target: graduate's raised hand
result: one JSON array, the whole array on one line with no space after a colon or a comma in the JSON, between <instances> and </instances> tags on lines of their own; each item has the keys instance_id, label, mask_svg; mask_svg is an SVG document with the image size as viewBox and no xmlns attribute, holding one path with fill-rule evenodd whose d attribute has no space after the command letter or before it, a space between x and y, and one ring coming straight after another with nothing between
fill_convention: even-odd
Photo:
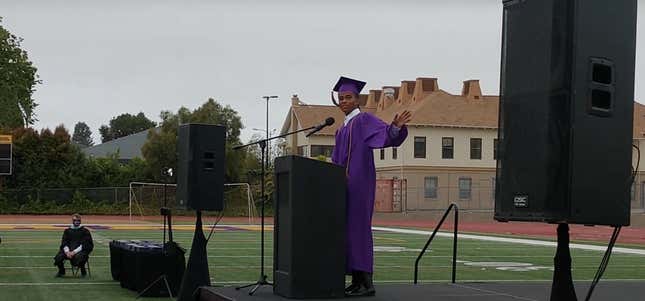
<instances>
[{"instance_id":1,"label":"graduate's raised hand","mask_svg":"<svg viewBox=\"0 0 645 301\"><path fill-rule=\"evenodd\" d=\"M404 110L403 112L399 114L399 113L396 114L393 121L392 120L392 124L399 128L400 128L410 122L412 118L412 114L408 110Z\"/></svg>"}]
</instances>

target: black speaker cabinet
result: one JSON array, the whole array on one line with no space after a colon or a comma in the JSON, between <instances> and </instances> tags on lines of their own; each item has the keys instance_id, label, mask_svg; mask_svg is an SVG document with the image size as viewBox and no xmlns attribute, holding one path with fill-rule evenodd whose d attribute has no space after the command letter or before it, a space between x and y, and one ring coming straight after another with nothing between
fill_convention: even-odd
<instances>
[{"instance_id":1,"label":"black speaker cabinet","mask_svg":"<svg viewBox=\"0 0 645 301\"><path fill-rule=\"evenodd\" d=\"M514 220L519 221L561 222L596 225L628 225L630 214L630 182L632 163L632 146L637 0L509 0L504 2L501 65L499 125L499 154L497 164L495 219L502 221Z\"/></svg>"},{"instance_id":2,"label":"black speaker cabinet","mask_svg":"<svg viewBox=\"0 0 645 301\"><path fill-rule=\"evenodd\" d=\"M344 296L345 274L345 242L346 198L345 169L341 166L297 156L286 156L275 159L274 238L274 293L289 298L338 298Z\"/></svg>"},{"instance_id":3,"label":"black speaker cabinet","mask_svg":"<svg viewBox=\"0 0 645 301\"><path fill-rule=\"evenodd\" d=\"M202 124L184 124L179 126L177 147L178 151L177 174L177 200L180 206L186 207L197 210L220 211L224 208L223 196L225 167L225 152L226 128L222 126Z\"/></svg>"}]
</instances>

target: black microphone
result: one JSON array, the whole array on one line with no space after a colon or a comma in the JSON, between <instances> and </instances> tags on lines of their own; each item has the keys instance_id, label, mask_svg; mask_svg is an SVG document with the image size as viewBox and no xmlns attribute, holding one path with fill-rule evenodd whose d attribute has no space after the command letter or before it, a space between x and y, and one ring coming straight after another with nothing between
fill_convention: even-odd
<instances>
[{"instance_id":1,"label":"black microphone","mask_svg":"<svg viewBox=\"0 0 645 301\"><path fill-rule=\"evenodd\" d=\"M308 137L321 130L325 127L334 124L335 121L334 118L330 117L328 117L324 122L318 125L310 132L305 136Z\"/></svg>"}]
</instances>

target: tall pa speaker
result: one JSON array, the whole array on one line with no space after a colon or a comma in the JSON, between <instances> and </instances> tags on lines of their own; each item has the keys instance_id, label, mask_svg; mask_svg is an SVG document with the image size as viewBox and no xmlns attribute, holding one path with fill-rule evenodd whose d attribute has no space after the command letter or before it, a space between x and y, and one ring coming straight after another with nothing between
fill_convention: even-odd
<instances>
[{"instance_id":1,"label":"tall pa speaker","mask_svg":"<svg viewBox=\"0 0 645 301\"><path fill-rule=\"evenodd\" d=\"M502 221L516 220L521 221L562 222L595 225L629 225L634 93L634 77L637 0L504 0L500 91L499 132L495 210L495 219Z\"/></svg>"},{"instance_id":2,"label":"tall pa speaker","mask_svg":"<svg viewBox=\"0 0 645 301\"><path fill-rule=\"evenodd\" d=\"M225 152L226 128L222 126L202 124L184 124L179 126L178 136L177 199L180 206L186 207L197 210L220 211L224 208L223 198L225 163Z\"/></svg>"}]
</instances>

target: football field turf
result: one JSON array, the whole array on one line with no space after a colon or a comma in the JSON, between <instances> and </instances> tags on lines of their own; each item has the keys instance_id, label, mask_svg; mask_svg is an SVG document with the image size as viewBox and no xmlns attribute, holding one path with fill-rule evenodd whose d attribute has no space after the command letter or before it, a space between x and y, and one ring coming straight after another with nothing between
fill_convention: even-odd
<instances>
[{"instance_id":1,"label":"football field turf","mask_svg":"<svg viewBox=\"0 0 645 301\"><path fill-rule=\"evenodd\" d=\"M73 277L68 267L68 277L54 278L53 256L58 248L62 231L38 230L2 230L0 234L2 241L0 245L0 300L133 300L136 294L120 287L118 282L112 280L110 272L108 242L114 239L162 240L161 230L91 230L96 244L91 257L91 278L84 279ZM457 281L551 281L554 247L549 247L468 239L460 239L458 250ZM259 273L259 232L244 230L224 230L215 232L208 245L209 267L213 285L231 285L255 282ZM377 283L412 283L414 261L428 237L424 235L374 231L375 257L375 271L374 278ZM450 282L452 247L451 238L437 237L432 246L421 262L419 277L422 282L439 281ZM645 255L614 253L602 280L645 280ZM572 249L574 280L591 280L603 255L602 251ZM266 272L272 279L272 232L266 232ZM184 248L189 248L192 240L193 231L174 231L175 240ZM168 298L145 298L145 300L168 300Z\"/></svg>"}]
</instances>

